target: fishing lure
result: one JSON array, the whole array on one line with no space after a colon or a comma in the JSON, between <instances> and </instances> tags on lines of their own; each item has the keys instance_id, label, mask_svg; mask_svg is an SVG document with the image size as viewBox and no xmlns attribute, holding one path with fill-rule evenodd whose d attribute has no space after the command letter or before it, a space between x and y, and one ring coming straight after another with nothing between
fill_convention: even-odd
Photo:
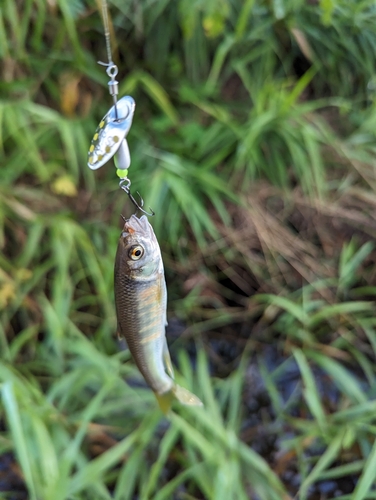
<instances>
[{"instance_id":1,"label":"fishing lure","mask_svg":"<svg viewBox=\"0 0 376 500\"><path fill-rule=\"evenodd\" d=\"M135 102L133 98L129 96L125 96L116 103L101 120L96 130L90 145L88 155L88 165L90 169L95 170L101 167L106 163L117 153L118 163L118 169L128 172L127 171L131 163L129 150L126 138L132 123L135 106Z\"/></svg>"}]
</instances>

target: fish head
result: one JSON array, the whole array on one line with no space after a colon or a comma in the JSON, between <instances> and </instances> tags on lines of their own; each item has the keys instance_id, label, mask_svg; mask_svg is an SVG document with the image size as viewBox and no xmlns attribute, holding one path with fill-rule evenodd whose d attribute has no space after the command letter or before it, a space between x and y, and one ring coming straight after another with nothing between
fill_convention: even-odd
<instances>
[{"instance_id":1,"label":"fish head","mask_svg":"<svg viewBox=\"0 0 376 500\"><path fill-rule=\"evenodd\" d=\"M147 277L159 272L163 272L163 266L161 254L158 242L151 225L145 215L139 218L133 214L129 219L125 221L124 227L120 237L118 252L120 252L120 257L129 275L135 278L140 277Z\"/></svg>"}]
</instances>

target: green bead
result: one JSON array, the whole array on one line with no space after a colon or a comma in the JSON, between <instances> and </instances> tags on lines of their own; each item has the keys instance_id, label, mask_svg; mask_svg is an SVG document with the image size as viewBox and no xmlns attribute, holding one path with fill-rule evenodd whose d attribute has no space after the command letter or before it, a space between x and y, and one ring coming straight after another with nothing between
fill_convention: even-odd
<instances>
[{"instance_id":1,"label":"green bead","mask_svg":"<svg viewBox=\"0 0 376 500\"><path fill-rule=\"evenodd\" d=\"M128 169L117 169L116 171L116 175L117 174L119 178L126 178L128 174Z\"/></svg>"}]
</instances>

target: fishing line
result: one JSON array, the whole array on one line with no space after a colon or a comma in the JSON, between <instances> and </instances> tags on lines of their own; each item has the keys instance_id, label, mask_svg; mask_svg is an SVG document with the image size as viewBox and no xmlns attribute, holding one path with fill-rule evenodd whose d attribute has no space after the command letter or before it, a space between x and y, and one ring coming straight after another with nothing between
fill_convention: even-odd
<instances>
[{"instance_id":1,"label":"fishing line","mask_svg":"<svg viewBox=\"0 0 376 500\"><path fill-rule=\"evenodd\" d=\"M108 65L113 64L112 59L111 45L110 38L109 22L108 17L108 11L107 0L102 0L102 15L104 27L104 31L106 44L107 55L108 61Z\"/></svg>"},{"instance_id":2,"label":"fishing line","mask_svg":"<svg viewBox=\"0 0 376 500\"><path fill-rule=\"evenodd\" d=\"M108 83L110 96L111 94L114 102L115 110L115 114L116 120L118 119L117 102L118 87L118 83L115 79L118 73L118 69L116 65L112 60L112 56L110 34L108 13L108 9L107 0L101 0L102 8L102 15L107 55L108 63L104 63L98 60L98 64L105 66L107 66L106 73L111 79Z\"/></svg>"},{"instance_id":3,"label":"fishing line","mask_svg":"<svg viewBox=\"0 0 376 500\"><path fill-rule=\"evenodd\" d=\"M102 13L106 48L108 63L98 61L98 64L106 67L106 72L110 79L108 83L109 92L113 99L113 105L98 125L91 142L88 153L87 165L90 169L95 170L101 167L105 164L113 157L117 168L116 173L120 179L119 186L128 196L130 200L136 207L140 211L149 216L155 215L153 211L149 213L143 209L143 201L140 195L140 203L137 202L130 192L131 181L128 177L128 172L131 162L130 154L126 137L131 127L135 108L135 100L130 96L124 96L118 102L117 97L119 90L119 83L115 78L118 73L118 66L112 61L112 56L110 34L110 26L107 0L101 0Z\"/></svg>"}]
</instances>

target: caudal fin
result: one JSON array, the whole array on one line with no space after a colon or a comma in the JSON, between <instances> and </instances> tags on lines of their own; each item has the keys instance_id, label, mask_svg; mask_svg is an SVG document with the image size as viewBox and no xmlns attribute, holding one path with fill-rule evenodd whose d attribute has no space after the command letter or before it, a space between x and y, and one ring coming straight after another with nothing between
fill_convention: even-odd
<instances>
[{"instance_id":1,"label":"caudal fin","mask_svg":"<svg viewBox=\"0 0 376 500\"><path fill-rule=\"evenodd\" d=\"M195 395L186 389L178 385L175 385L172 390L173 393L175 397L180 403L184 405L195 406L203 406L203 404L199 398Z\"/></svg>"},{"instance_id":2,"label":"caudal fin","mask_svg":"<svg viewBox=\"0 0 376 500\"><path fill-rule=\"evenodd\" d=\"M203 404L199 398L189 391L181 386L175 385L171 390L163 394L159 394L155 393L158 402L160 407L164 414L167 414L171 408L172 403L174 399L178 400L181 404L191 406L203 406Z\"/></svg>"}]
</instances>

